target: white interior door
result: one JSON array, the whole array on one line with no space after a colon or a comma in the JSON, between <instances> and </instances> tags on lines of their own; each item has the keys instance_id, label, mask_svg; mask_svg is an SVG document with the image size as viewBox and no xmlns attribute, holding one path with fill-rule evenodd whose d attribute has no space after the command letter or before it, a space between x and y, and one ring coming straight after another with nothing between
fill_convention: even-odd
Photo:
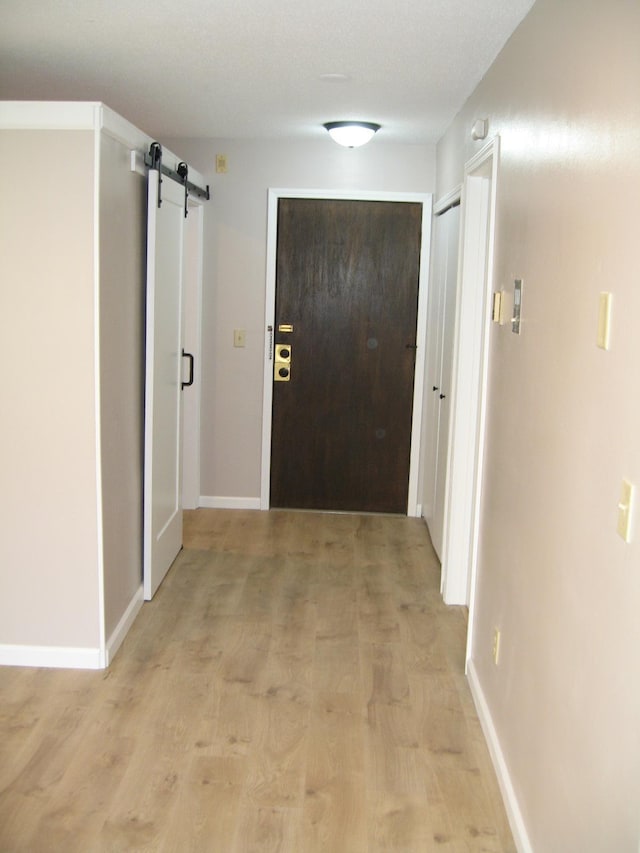
<instances>
[{"instance_id":1,"label":"white interior door","mask_svg":"<svg viewBox=\"0 0 640 853\"><path fill-rule=\"evenodd\" d=\"M439 389L437 393L438 403L438 435L432 520L429 526L431 538L437 554L442 559L443 534L446 497L447 463L449 447L449 435L455 319L458 261L460 207L456 206L451 208L438 218L445 234L442 247L446 257L442 292L441 321L441 351Z\"/></svg>"},{"instance_id":2,"label":"white interior door","mask_svg":"<svg viewBox=\"0 0 640 853\"><path fill-rule=\"evenodd\" d=\"M433 263L429 291L425 394L425 425L423 441L424 446L423 514L433 540L432 527L433 523L438 444L438 431L440 406L439 401L442 348L442 319L444 300L444 288L446 269L446 248L445 233L441 216L436 215L433 227Z\"/></svg>"},{"instance_id":3,"label":"white interior door","mask_svg":"<svg viewBox=\"0 0 640 853\"><path fill-rule=\"evenodd\" d=\"M146 348L144 516L144 595L147 600L152 598L182 546L181 456L182 302L184 223L184 187L168 178L162 181L162 205L158 208L157 197L159 175L156 170L149 170L148 188Z\"/></svg>"},{"instance_id":4,"label":"white interior door","mask_svg":"<svg viewBox=\"0 0 640 853\"><path fill-rule=\"evenodd\" d=\"M193 377L193 385L185 387L182 397L183 416L182 495L182 505L184 509L194 509L199 506L200 492L200 394L202 274L203 270L203 230L204 206L199 200L189 197L189 215L185 221L184 242L183 320L183 349L194 356Z\"/></svg>"}]
</instances>

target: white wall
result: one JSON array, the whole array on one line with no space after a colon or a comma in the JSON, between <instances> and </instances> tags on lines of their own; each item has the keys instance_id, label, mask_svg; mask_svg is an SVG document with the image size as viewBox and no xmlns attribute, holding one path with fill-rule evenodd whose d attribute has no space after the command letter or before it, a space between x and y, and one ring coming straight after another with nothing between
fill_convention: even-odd
<instances>
[{"instance_id":1,"label":"white wall","mask_svg":"<svg viewBox=\"0 0 640 853\"><path fill-rule=\"evenodd\" d=\"M626 545L616 533L617 506L623 476L640 486L640 395L638 391L640 292L639 224L640 220L640 4L635 0L539 0L438 145L438 197L462 181L463 164L483 143L473 143L469 134L475 118L489 118L491 133L501 134L495 286L512 292L514 277L524 280L522 335L512 335L510 324L491 327L488 421L471 676L486 709L513 793L512 805L520 810L519 838L540 853L637 853L640 828L640 507L636 505L634 540ZM595 347L599 291L614 292L611 351ZM501 660L496 668L491 655L494 627L501 629Z\"/></svg>"},{"instance_id":2,"label":"white wall","mask_svg":"<svg viewBox=\"0 0 640 853\"><path fill-rule=\"evenodd\" d=\"M165 140L168 145L179 152L204 175L211 186L212 198L205 211L205 236L203 330L201 468L201 492L205 497L259 500L260 490L262 409L267 216L267 191L269 187L433 192L435 150L430 146L398 146L374 140L363 149L341 149L328 138L312 143L217 140ZM246 348L233 349L233 328L246 329ZM228 174L215 175L215 154L227 154Z\"/></svg>"},{"instance_id":3,"label":"white wall","mask_svg":"<svg viewBox=\"0 0 640 853\"><path fill-rule=\"evenodd\" d=\"M99 568L94 355L94 135L92 131L2 130L0 134L0 162L11 167L3 169L3 200L0 206L0 365L3 402L0 469L3 487L0 491L0 647L10 655L11 648L48 646L96 649L100 646Z\"/></svg>"}]
</instances>

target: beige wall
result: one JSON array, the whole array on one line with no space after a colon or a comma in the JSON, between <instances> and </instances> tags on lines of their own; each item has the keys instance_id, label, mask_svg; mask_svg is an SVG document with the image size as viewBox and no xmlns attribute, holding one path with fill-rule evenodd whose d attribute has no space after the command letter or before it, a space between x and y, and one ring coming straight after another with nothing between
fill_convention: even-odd
<instances>
[{"instance_id":1,"label":"beige wall","mask_svg":"<svg viewBox=\"0 0 640 853\"><path fill-rule=\"evenodd\" d=\"M3 201L0 205L0 354L4 401L0 450L2 536L0 540L0 661L13 664L96 667L111 660L142 603L142 520L143 400L146 179L131 169L131 150L146 151L151 139L100 103L1 103L0 108L0 161L3 165ZM165 148L165 162L175 167L176 157Z\"/></svg>"},{"instance_id":2,"label":"beige wall","mask_svg":"<svg viewBox=\"0 0 640 853\"><path fill-rule=\"evenodd\" d=\"M1 131L0 136L0 162L3 166L3 200L0 206L0 370L3 401L0 452L1 489L0 494L0 645L99 648L99 624L95 422L93 216L94 137L92 131Z\"/></svg>"},{"instance_id":3,"label":"beige wall","mask_svg":"<svg viewBox=\"0 0 640 853\"><path fill-rule=\"evenodd\" d=\"M514 277L524 279L522 336L513 336L509 325L491 327L488 424L472 663L485 696L533 848L541 853L637 852L640 829L640 506L636 505L634 541L626 545L616 534L617 505L623 476L640 486L640 334L640 256L638 249L640 214L640 4L635 0L538 0L437 147L438 194L461 182L464 162L483 144L470 141L470 130L475 118L489 118L491 134L501 134L495 286L511 290ZM614 292L611 350L606 352L595 347L599 291ZM501 661L496 668L491 657L494 627L502 631Z\"/></svg>"},{"instance_id":4,"label":"beige wall","mask_svg":"<svg viewBox=\"0 0 640 853\"><path fill-rule=\"evenodd\" d=\"M100 195L100 383L105 623L107 641L142 583L142 516L144 345L144 316L146 181L144 177L130 170L130 148L102 133L101 138Z\"/></svg>"},{"instance_id":5,"label":"beige wall","mask_svg":"<svg viewBox=\"0 0 640 853\"><path fill-rule=\"evenodd\" d=\"M205 209L205 235L203 329L203 354L201 495L216 497L259 498L260 491L261 439L267 216L267 190L271 187L433 192L435 148L428 146L396 146L375 140L364 149L341 149L327 137L313 143L213 140L166 140L168 145L178 151L211 183L212 200ZM214 173L215 153L228 155L228 173L220 176ZM247 329L245 349L233 349L233 328Z\"/></svg>"}]
</instances>

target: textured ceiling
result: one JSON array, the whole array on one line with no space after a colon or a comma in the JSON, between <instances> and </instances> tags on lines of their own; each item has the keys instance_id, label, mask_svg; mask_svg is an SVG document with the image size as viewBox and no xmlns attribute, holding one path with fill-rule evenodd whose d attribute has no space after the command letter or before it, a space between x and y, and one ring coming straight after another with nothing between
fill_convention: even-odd
<instances>
[{"instance_id":1,"label":"textured ceiling","mask_svg":"<svg viewBox=\"0 0 640 853\"><path fill-rule=\"evenodd\" d=\"M0 0L0 99L101 100L156 137L308 138L321 135L323 121L356 118L382 123L379 141L426 143L437 141L531 5L531 0L251 0ZM324 80L322 75L344 75Z\"/></svg>"}]
</instances>

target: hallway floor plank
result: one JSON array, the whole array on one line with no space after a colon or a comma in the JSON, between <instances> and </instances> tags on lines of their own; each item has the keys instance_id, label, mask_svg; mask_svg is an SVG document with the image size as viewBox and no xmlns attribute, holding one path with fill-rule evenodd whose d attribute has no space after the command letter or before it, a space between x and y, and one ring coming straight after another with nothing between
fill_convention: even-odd
<instances>
[{"instance_id":1,"label":"hallway floor plank","mask_svg":"<svg viewBox=\"0 0 640 853\"><path fill-rule=\"evenodd\" d=\"M422 520L388 516L211 510L185 512L185 546L152 602L146 603L109 670L103 672L0 668L0 852L5 853L114 853L136 851L175 853L511 853L515 850L497 784L463 672L466 611L443 606L439 592L439 567Z\"/></svg>"}]
</instances>

